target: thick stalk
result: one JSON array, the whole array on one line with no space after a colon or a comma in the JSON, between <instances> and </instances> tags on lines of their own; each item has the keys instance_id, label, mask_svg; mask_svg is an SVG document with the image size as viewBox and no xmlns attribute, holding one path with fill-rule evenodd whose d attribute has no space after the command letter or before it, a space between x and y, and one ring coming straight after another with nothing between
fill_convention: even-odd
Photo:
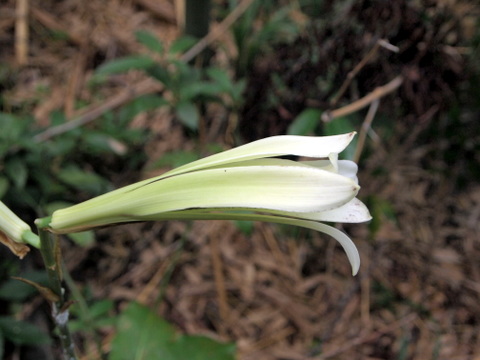
<instances>
[{"instance_id":1,"label":"thick stalk","mask_svg":"<svg viewBox=\"0 0 480 360\"><path fill-rule=\"evenodd\" d=\"M77 358L75 354L73 341L68 327L69 309L69 303L65 300L64 291L62 284L62 265L59 246L53 235L39 226L38 228L41 245L40 249L48 276L50 290L53 292L46 298L50 303L52 311L51 315L55 325L58 330L64 360L76 360Z\"/></svg>"}]
</instances>

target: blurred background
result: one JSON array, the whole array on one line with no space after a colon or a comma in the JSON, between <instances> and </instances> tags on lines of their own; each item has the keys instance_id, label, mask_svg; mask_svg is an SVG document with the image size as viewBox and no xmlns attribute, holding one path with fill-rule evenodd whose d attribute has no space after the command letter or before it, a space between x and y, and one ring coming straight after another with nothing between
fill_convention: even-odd
<instances>
[{"instance_id":1,"label":"blurred background","mask_svg":"<svg viewBox=\"0 0 480 360\"><path fill-rule=\"evenodd\" d=\"M480 359L480 227L480 6L476 0L362 0L358 1L304 0L89 0L2 0L0 8L0 199L27 221L141 179L150 177L195 159L257 139L278 134L327 135L358 131L357 141L342 155L359 163L360 197L368 206L374 218L370 223L339 227L350 235L360 250L362 263L359 274L353 278L346 256L335 241L320 233L263 223L210 221L131 224L62 238L66 284L75 302L71 308L71 326L81 359L133 359L132 349L139 349L138 332L149 331L158 336L146 345L152 354L180 348L194 351L161 359L286 359ZM10 278L14 275L45 283L40 254L34 250L21 262L2 247L0 253L0 353L4 359L53 359L58 352L55 337L50 338L49 306L27 285ZM158 339L173 338L175 333L177 348Z\"/></svg>"}]
</instances>

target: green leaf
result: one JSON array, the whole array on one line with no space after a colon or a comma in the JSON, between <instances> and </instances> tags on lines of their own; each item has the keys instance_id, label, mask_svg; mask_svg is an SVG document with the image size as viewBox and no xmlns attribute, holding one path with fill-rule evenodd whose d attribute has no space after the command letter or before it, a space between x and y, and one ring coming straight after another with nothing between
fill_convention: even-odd
<instances>
[{"instance_id":1,"label":"green leaf","mask_svg":"<svg viewBox=\"0 0 480 360\"><path fill-rule=\"evenodd\" d=\"M114 302L111 300L102 300L94 303L89 309L90 316L93 318L99 318L108 314L108 312L112 310L114 307Z\"/></svg>"},{"instance_id":2,"label":"green leaf","mask_svg":"<svg viewBox=\"0 0 480 360\"><path fill-rule=\"evenodd\" d=\"M26 129L30 122L26 117L22 118L9 114L4 113L0 113L0 149L4 151L4 145L8 149L9 145L17 143L20 138L24 135ZM2 153L0 151L0 156Z\"/></svg>"},{"instance_id":3,"label":"green leaf","mask_svg":"<svg viewBox=\"0 0 480 360\"><path fill-rule=\"evenodd\" d=\"M186 102L180 102L176 107L176 114L181 123L185 126L191 130L197 130L199 121L199 115L197 107L191 102L184 101Z\"/></svg>"},{"instance_id":4,"label":"green leaf","mask_svg":"<svg viewBox=\"0 0 480 360\"><path fill-rule=\"evenodd\" d=\"M28 175L28 170L23 160L23 159L15 157L8 161L5 165L5 172L12 182L13 182L14 186L20 189L23 189L26 183Z\"/></svg>"},{"instance_id":5,"label":"green leaf","mask_svg":"<svg viewBox=\"0 0 480 360\"><path fill-rule=\"evenodd\" d=\"M164 154L161 158L154 162L150 167L150 169L154 169L163 167L167 167L176 168L196 160L200 157L196 152L188 151L176 151Z\"/></svg>"},{"instance_id":6,"label":"green leaf","mask_svg":"<svg viewBox=\"0 0 480 360\"><path fill-rule=\"evenodd\" d=\"M136 303L131 303L119 317L118 328L118 332L113 340L109 360L150 360L160 359L164 360L171 359L168 349L168 343L174 341L175 335L174 328L168 323L146 307Z\"/></svg>"},{"instance_id":7,"label":"green leaf","mask_svg":"<svg viewBox=\"0 0 480 360\"><path fill-rule=\"evenodd\" d=\"M213 98L217 96L222 93L222 90L217 84L203 81L198 81L181 87L179 93L179 97L183 102L194 101L202 97Z\"/></svg>"},{"instance_id":8,"label":"green leaf","mask_svg":"<svg viewBox=\"0 0 480 360\"><path fill-rule=\"evenodd\" d=\"M61 137L57 137L54 141L44 144L44 147L48 153L48 155L53 157L62 156L69 154L71 154L73 149L78 148L78 138L75 136L63 136ZM41 159L40 161L32 161L32 163L41 163Z\"/></svg>"},{"instance_id":9,"label":"green leaf","mask_svg":"<svg viewBox=\"0 0 480 360\"><path fill-rule=\"evenodd\" d=\"M244 234L248 236L249 236L253 233L254 227L254 222L252 221L248 221L237 220L235 223L236 227Z\"/></svg>"},{"instance_id":10,"label":"green leaf","mask_svg":"<svg viewBox=\"0 0 480 360\"><path fill-rule=\"evenodd\" d=\"M54 211L68 207L73 205L72 203L61 201L57 201L49 203L45 205L44 204L44 209L48 215L52 215Z\"/></svg>"},{"instance_id":11,"label":"green leaf","mask_svg":"<svg viewBox=\"0 0 480 360\"><path fill-rule=\"evenodd\" d=\"M171 72L170 72L163 66L157 64L147 69L147 74L162 83L169 89L172 87L173 82L173 78Z\"/></svg>"},{"instance_id":12,"label":"green leaf","mask_svg":"<svg viewBox=\"0 0 480 360\"><path fill-rule=\"evenodd\" d=\"M98 194L102 193L106 191L108 187L108 182L102 177L94 173L87 172L75 166L70 166L59 171L57 175L60 180L74 188L78 190L85 191L91 194Z\"/></svg>"},{"instance_id":13,"label":"green leaf","mask_svg":"<svg viewBox=\"0 0 480 360\"><path fill-rule=\"evenodd\" d=\"M185 359L192 360L234 360L235 356L236 348L235 344L231 343L222 344L210 338L203 336L182 336L171 346L172 360L181 360Z\"/></svg>"},{"instance_id":14,"label":"green leaf","mask_svg":"<svg viewBox=\"0 0 480 360\"><path fill-rule=\"evenodd\" d=\"M113 340L109 360L186 360L235 360L235 345L230 343L223 344L204 336L184 336L178 335L170 324L149 309L137 303L131 303L124 312L120 315L117 334Z\"/></svg>"},{"instance_id":15,"label":"green leaf","mask_svg":"<svg viewBox=\"0 0 480 360\"><path fill-rule=\"evenodd\" d=\"M52 126L55 126L63 124L66 122L66 117L64 113L60 111L56 110L57 111L53 111L50 115L50 121Z\"/></svg>"},{"instance_id":16,"label":"green leaf","mask_svg":"<svg viewBox=\"0 0 480 360\"><path fill-rule=\"evenodd\" d=\"M311 135L315 130L320 120L322 112L320 110L311 108L307 108L300 113L289 126L287 132L288 135Z\"/></svg>"},{"instance_id":17,"label":"green leaf","mask_svg":"<svg viewBox=\"0 0 480 360\"><path fill-rule=\"evenodd\" d=\"M5 338L14 343L18 345L28 345L43 344L50 343L51 340L49 336L43 332L36 326L27 322L23 321L15 320L14 318L6 316L2 316L0 319L0 330L3 334Z\"/></svg>"},{"instance_id":18,"label":"green leaf","mask_svg":"<svg viewBox=\"0 0 480 360\"><path fill-rule=\"evenodd\" d=\"M1 200L8 190L10 184L7 178L3 176L0 176L0 200Z\"/></svg>"},{"instance_id":19,"label":"green leaf","mask_svg":"<svg viewBox=\"0 0 480 360\"><path fill-rule=\"evenodd\" d=\"M95 71L95 75L107 75L125 72L136 69L137 70L143 70L147 69L155 64L155 61L151 58L147 56L141 55L134 55L114 60L105 64L101 66Z\"/></svg>"},{"instance_id":20,"label":"green leaf","mask_svg":"<svg viewBox=\"0 0 480 360\"><path fill-rule=\"evenodd\" d=\"M123 154L127 146L110 136L100 132L92 132L90 133L85 133L82 139L89 153L98 155L103 154L108 154L113 152L119 155ZM114 148L114 144L118 144L119 148L118 150Z\"/></svg>"},{"instance_id":21,"label":"green leaf","mask_svg":"<svg viewBox=\"0 0 480 360\"><path fill-rule=\"evenodd\" d=\"M185 52L186 51L192 47L197 41L198 40L193 37L189 36L184 36L174 41L171 45L168 52L172 55Z\"/></svg>"},{"instance_id":22,"label":"green leaf","mask_svg":"<svg viewBox=\"0 0 480 360\"><path fill-rule=\"evenodd\" d=\"M69 321L69 327L72 332L81 331L89 331L108 326L114 326L116 322L116 318L111 316L110 312L114 306L114 302L110 300L101 300L94 303L84 311L79 308L76 303L71 309L71 313L78 319Z\"/></svg>"},{"instance_id":23,"label":"green leaf","mask_svg":"<svg viewBox=\"0 0 480 360\"><path fill-rule=\"evenodd\" d=\"M228 74L225 70L217 68L207 68L206 71L207 75L219 85L222 89L222 91L228 92L232 92L231 91L234 86L234 85Z\"/></svg>"},{"instance_id":24,"label":"green leaf","mask_svg":"<svg viewBox=\"0 0 480 360\"><path fill-rule=\"evenodd\" d=\"M148 94L139 97L135 99L127 104L123 106L119 113L118 117L121 122L126 128L128 124L134 117L143 112L159 108L168 104L168 101L164 98L158 95L152 94ZM123 127L121 130L122 134L126 133Z\"/></svg>"},{"instance_id":25,"label":"green leaf","mask_svg":"<svg viewBox=\"0 0 480 360\"><path fill-rule=\"evenodd\" d=\"M95 242L95 235L93 231L86 231L82 232L74 233L66 235L74 242L74 243L82 247L88 247L94 244Z\"/></svg>"},{"instance_id":26,"label":"green leaf","mask_svg":"<svg viewBox=\"0 0 480 360\"><path fill-rule=\"evenodd\" d=\"M0 299L17 302L25 301L29 297L37 293L37 291L34 287L19 280L14 279L10 279L4 282L0 288ZM18 276L40 284L46 286L48 283L48 279L46 273L43 271L32 271Z\"/></svg>"},{"instance_id":27,"label":"green leaf","mask_svg":"<svg viewBox=\"0 0 480 360\"><path fill-rule=\"evenodd\" d=\"M135 33L135 34L137 41L148 48L150 50L159 54L163 54L163 45L155 35L154 35L150 32L144 30L140 30Z\"/></svg>"}]
</instances>

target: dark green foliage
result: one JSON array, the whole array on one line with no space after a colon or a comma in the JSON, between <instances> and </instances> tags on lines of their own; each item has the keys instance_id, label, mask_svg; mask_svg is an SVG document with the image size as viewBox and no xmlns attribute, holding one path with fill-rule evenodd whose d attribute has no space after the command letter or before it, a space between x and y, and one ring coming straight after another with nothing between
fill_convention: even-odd
<instances>
[{"instance_id":1,"label":"dark green foliage","mask_svg":"<svg viewBox=\"0 0 480 360\"><path fill-rule=\"evenodd\" d=\"M110 360L129 360L133 359L140 360L181 360L185 359L194 360L235 360L235 345L229 343L223 344L204 336L181 335L175 331L174 327L157 315L150 309L137 303L130 303L124 312L120 315L118 323L118 332L112 342L112 350L109 357Z\"/></svg>"},{"instance_id":2,"label":"dark green foliage","mask_svg":"<svg viewBox=\"0 0 480 360\"><path fill-rule=\"evenodd\" d=\"M233 82L225 70L212 67L198 68L182 60L178 60L178 55L186 51L194 45L196 41L193 37L185 36L174 41L165 55L163 45L154 35L145 31L136 32L137 40L153 52L164 56L161 62L145 55L137 55L116 59L101 66L96 73L97 80L102 79L107 75L136 70L141 70L164 85L166 89L172 93L173 97L170 101L156 95L149 95L136 99L135 102L142 101L138 106L138 110L143 111L162 106L168 105L181 124L191 131L197 131L201 115L199 107L206 102L219 102L227 108L237 109L242 101L242 96L245 86L245 81Z\"/></svg>"}]
</instances>

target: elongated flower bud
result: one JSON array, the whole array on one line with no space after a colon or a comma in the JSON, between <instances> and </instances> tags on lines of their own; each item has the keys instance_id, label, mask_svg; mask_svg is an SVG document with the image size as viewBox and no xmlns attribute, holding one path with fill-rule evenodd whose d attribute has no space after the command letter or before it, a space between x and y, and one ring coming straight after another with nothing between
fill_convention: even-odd
<instances>
[{"instance_id":1,"label":"elongated flower bud","mask_svg":"<svg viewBox=\"0 0 480 360\"><path fill-rule=\"evenodd\" d=\"M30 250L23 244L28 243L36 247L40 247L38 237L31 230L30 226L27 224L16 215L2 202L0 202L0 242L7 246L17 255L22 258Z\"/></svg>"},{"instance_id":2,"label":"elongated flower bud","mask_svg":"<svg viewBox=\"0 0 480 360\"><path fill-rule=\"evenodd\" d=\"M358 272L359 258L356 248L348 237L337 230L317 222L324 221L361 222L370 220L370 215L366 207L355 197L360 189L356 175L357 165L350 161L338 161L338 153L345 149L353 137L354 133L323 137L279 136L264 139L199 160L170 171L160 176L133 184L71 207L55 211L50 219L46 219L50 231L57 233L68 233L125 222L177 219L247 219L291 224L314 229L330 234L337 239L346 250L354 273ZM302 162L273 158L286 155L319 158L324 160Z\"/></svg>"}]
</instances>

